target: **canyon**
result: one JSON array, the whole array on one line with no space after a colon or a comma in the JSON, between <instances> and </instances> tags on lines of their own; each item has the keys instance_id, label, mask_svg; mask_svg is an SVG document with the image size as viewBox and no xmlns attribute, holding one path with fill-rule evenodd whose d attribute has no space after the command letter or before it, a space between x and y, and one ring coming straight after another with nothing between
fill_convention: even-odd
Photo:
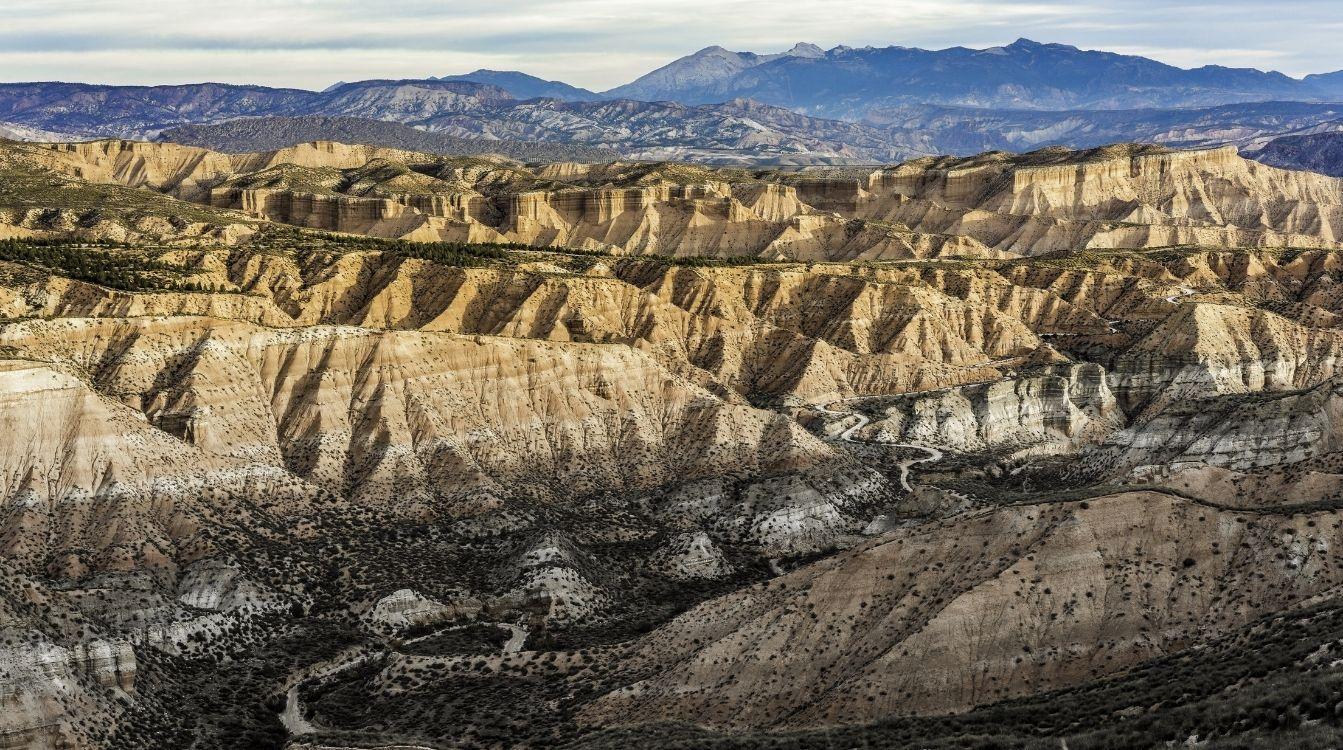
<instances>
[{"instance_id":1,"label":"canyon","mask_svg":"<svg viewBox=\"0 0 1343 750\"><path fill-rule=\"evenodd\" d=\"M752 168L627 160L544 164L321 141L254 153L115 139L86 142L0 142L0 431L0 695L0 748L831 746L1146 746L1189 739L1257 743L1333 741L1343 517L1343 180L1249 161L1229 147L1181 151L1146 145L918 158L882 167Z\"/></svg>"}]
</instances>

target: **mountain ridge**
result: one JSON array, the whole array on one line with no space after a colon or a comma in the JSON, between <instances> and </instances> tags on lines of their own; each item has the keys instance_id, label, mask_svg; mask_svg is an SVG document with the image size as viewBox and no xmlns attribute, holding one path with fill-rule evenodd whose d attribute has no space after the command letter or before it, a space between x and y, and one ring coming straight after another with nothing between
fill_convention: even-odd
<instances>
[{"instance_id":1,"label":"mountain ridge","mask_svg":"<svg viewBox=\"0 0 1343 750\"><path fill-rule=\"evenodd\" d=\"M379 79L336 83L322 91L224 83L130 86L54 82L0 84L0 133L31 140L91 137L151 138L182 125L220 126L233 119L262 117L349 117L394 122L456 138L558 143L579 148L613 149L630 158L806 164L892 161L929 153L969 154L988 149L1023 151L1056 144L1076 149L1137 140L1185 146L1232 144L1257 149L1273 137L1304 132L1340 115L1332 103L1343 99L1343 71L1292 78L1277 72L1213 65L1185 69L1143 57L1022 39L1000 47L927 49L900 46L824 49L802 41L778 53L736 52L715 44L667 64L629 83L600 93L516 71L483 69L439 78ZM312 140L343 140L349 131L335 129Z\"/></svg>"},{"instance_id":2,"label":"mountain ridge","mask_svg":"<svg viewBox=\"0 0 1343 750\"><path fill-rule=\"evenodd\" d=\"M1343 94L1328 74L1299 80L1274 71L1211 65L1185 69L1147 58L1021 38L1008 45L979 49L958 46L937 50L898 46L856 48L839 46L815 55L761 55L751 52L733 52L713 47L685 56L606 94L695 102L746 96L771 104L846 119L862 119L870 110L910 103L1033 109L1169 107L1223 104L1277 97L1315 99Z\"/></svg>"},{"instance_id":3,"label":"mountain ridge","mask_svg":"<svg viewBox=\"0 0 1343 750\"><path fill-rule=\"evenodd\" d=\"M200 147L228 153L239 153L278 150L301 143L331 141L395 148L418 152L461 155L484 155L493 154L525 161L609 161L620 157L614 150L551 142L514 141L479 138L463 138L440 133L432 133L399 123L361 118L317 116L247 118L214 124L176 126L162 132L156 140Z\"/></svg>"},{"instance_id":4,"label":"mountain ridge","mask_svg":"<svg viewBox=\"0 0 1343 750\"><path fill-rule=\"evenodd\" d=\"M0 85L0 124L83 136L153 138L179 125L218 124L246 117L346 117L390 121L457 138L569 144L579 148L620 151L626 158L813 163L893 161L921 153L892 140L884 131L867 125L810 117L777 107L741 102L707 105L617 100L570 102L546 98L519 100L498 86L466 81L386 80L348 83L324 92L293 92L251 87L176 87L160 90L101 88L72 85Z\"/></svg>"},{"instance_id":5,"label":"mountain ridge","mask_svg":"<svg viewBox=\"0 0 1343 750\"><path fill-rule=\"evenodd\" d=\"M590 101L602 99L602 95L584 88L574 86L558 80L548 80L517 71L503 71L484 69L479 69L470 73L436 77L440 81L460 81L482 83L496 86L505 90L514 97L520 99L545 98L554 98L566 101Z\"/></svg>"}]
</instances>

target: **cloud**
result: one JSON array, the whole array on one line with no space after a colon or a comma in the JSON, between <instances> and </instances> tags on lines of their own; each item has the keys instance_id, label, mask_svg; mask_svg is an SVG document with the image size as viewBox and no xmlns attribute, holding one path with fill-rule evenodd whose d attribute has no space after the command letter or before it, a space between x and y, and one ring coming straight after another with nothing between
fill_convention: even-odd
<instances>
[{"instance_id":1,"label":"cloud","mask_svg":"<svg viewBox=\"0 0 1343 750\"><path fill-rule=\"evenodd\" d=\"M1219 64L1273 66L1294 74L1343 68L1334 40L1340 29L1335 0L1296 0L1272 4L1232 0L1222 3L1160 3L1153 0L1063 0L948 2L944 0L774 0L765 12L756 0L647 0L640 4L611 0L410 0L376 4L352 0L300 0L282 3L246 0L7 0L0 36L0 68L8 80L82 80L107 83L173 83L214 80L321 88L336 80L441 75L483 67L513 69L600 89L623 83L678 56L711 44L760 51L781 50L800 40L830 45L993 46L1021 37L1142 53L1179 65Z\"/></svg>"}]
</instances>

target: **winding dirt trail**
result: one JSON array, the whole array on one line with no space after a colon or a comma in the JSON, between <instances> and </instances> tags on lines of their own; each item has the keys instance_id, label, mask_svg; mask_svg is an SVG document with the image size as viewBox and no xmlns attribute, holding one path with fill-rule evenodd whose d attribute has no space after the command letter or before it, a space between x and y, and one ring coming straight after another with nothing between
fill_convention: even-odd
<instances>
[{"instance_id":1,"label":"winding dirt trail","mask_svg":"<svg viewBox=\"0 0 1343 750\"><path fill-rule=\"evenodd\" d=\"M516 624L497 622L453 626L432 631L420 636L403 641L403 645L408 645L436 637L444 633L463 629L477 625L492 625L500 629L509 631L510 635L508 639L502 646L502 653L507 654L520 652L529 634L528 630Z\"/></svg>"},{"instance_id":2,"label":"winding dirt trail","mask_svg":"<svg viewBox=\"0 0 1343 750\"><path fill-rule=\"evenodd\" d=\"M299 690L303 684L314 679L332 676L360 664L374 655L365 653L348 658L339 657L310 667L299 676L287 690L285 708L279 713L279 719L291 737L299 737L317 732L319 728L306 718ZM509 631L510 636L500 649L502 654L513 654L521 652L530 632L518 624L495 622L485 624ZM433 637L448 631L457 630L470 626L453 626L406 641L407 644ZM450 658L448 662L473 660L479 655L464 655ZM415 746L396 745L397 748L421 747Z\"/></svg>"},{"instance_id":3,"label":"winding dirt trail","mask_svg":"<svg viewBox=\"0 0 1343 750\"><path fill-rule=\"evenodd\" d=\"M518 653L522 651L525 642L530 632L519 625L503 623L494 623L497 627L509 630L511 634L509 639L502 645L502 653L507 654Z\"/></svg>"},{"instance_id":4,"label":"winding dirt trail","mask_svg":"<svg viewBox=\"0 0 1343 750\"><path fill-rule=\"evenodd\" d=\"M291 736L300 736L315 733L318 729L305 717L301 700L298 695L299 685L294 685L287 690L286 697L286 705L278 718Z\"/></svg>"},{"instance_id":5,"label":"winding dirt trail","mask_svg":"<svg viewBox=\"0 0 1343 750\"><path fill-rule=\"evenodd\" d=\"M883 440L865 440L854 437L857 433L868 425L871 420L865 415L855 411L841 411L830 408L845 401L859 400L868 397L856 397L848 399L842 399L825 404L815 404L817 409L827 414L842 417L856 417L857 421L838 435L838 439L848 442L884 445L889 447L906 448L924 451L929 455L922 458L911 458L900 462L900 483L907 492L912 492L912 488L908 480L911 467L918 464L940 461L945 454L939 449L924 445L909 443L896 443Z\"/></svg>"}]
</instances>

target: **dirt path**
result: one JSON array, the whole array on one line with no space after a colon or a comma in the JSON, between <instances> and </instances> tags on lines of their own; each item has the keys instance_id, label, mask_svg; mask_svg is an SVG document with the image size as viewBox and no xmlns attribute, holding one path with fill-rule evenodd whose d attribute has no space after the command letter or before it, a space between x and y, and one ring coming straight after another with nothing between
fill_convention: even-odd
<instances>
[{"instance_id":1,"label":"dirt path","mask_svg":"<svg viewBox=\"0 0 1343 750\"><path fill-rule=\"evenodd\" d=\"M842 417L856 417L857 421L839 435L838 439L848 442L884 445L889 447L906 448L927 452L927 457L906 459L900 462L900 483L907 492L911 492L912 488L908 480L911 467L918 464L940 461L944 455L939 449L924 445L909 443L896 443L878 439L874 440L865 440L854 437L857 433L868 425L871 420L866 415L853 411L843 411L830 408L847 400L857 400L864 397L859 397L852 399L843 399L823 405L817 403L816 408L827 414Z\"/></svg>"},{"instance_id":2,"label":"dirt path","mask_svg":"<svg viewBox=\"0 0 1343 750\"><path fill-rule=\"evenodd\" d=\"M314 679L328 677L353 667L371 658L370 654L363 653L346 658L339 657L324 663L320 663L304 670L287 690L285 708L279 713L279 719L292 738L317 732L319 728L306 718L299 691L303 684ZM482 623L510 631L510 636L500 649L503 654L520 653L530 633L527 629L517 624L503 623ZM447 630L456 630L466 626L455 626L427 634L405 642L411 643L438 635ZM475 655L457 656L457 660L475 659ZM415 746L395 746L400 747L419 747Z\"/></svg>"},{"instance_id":3,"label":"dirt path","mask_svg":"<svg viewBox=\"0 0 1343 750\"><path fill-rule=\"evenodd\" d=\"M525 628L515 624L495 623L496 626L510 631L512 636L503 644L502 653L507 654L517 653L521 652L529 633Z\"/></svg>"},{"instance_id":4,"label":"dirt path","mask_svg":"<svg viewBox=\"0 0 1343 750\"><path fill-rule=\"evenodd\" d=\"M278 718L291 736L299 736L316 732L316 728L304 715L302 704L298 693L299 685L294 685L287 690L285 707Z\"/></svg>"},{"instance_id":5,"label":"dirt path","mask_svg":"<svg viewBox=\"0 0 1343 750\"><path fill-rule=\"evenodd\" d=\"M500 622L493 623L478 623L482 625L492 625L500 629L509 631L511 637L502 645L502 654L517 653L521 651L529 634L527 630L520 625ZM408 645L435 637L443 633L475 626L473 625L459 625L433 631L423 635L404 641L402 645Z\"/></svg>"}]
</instances>

